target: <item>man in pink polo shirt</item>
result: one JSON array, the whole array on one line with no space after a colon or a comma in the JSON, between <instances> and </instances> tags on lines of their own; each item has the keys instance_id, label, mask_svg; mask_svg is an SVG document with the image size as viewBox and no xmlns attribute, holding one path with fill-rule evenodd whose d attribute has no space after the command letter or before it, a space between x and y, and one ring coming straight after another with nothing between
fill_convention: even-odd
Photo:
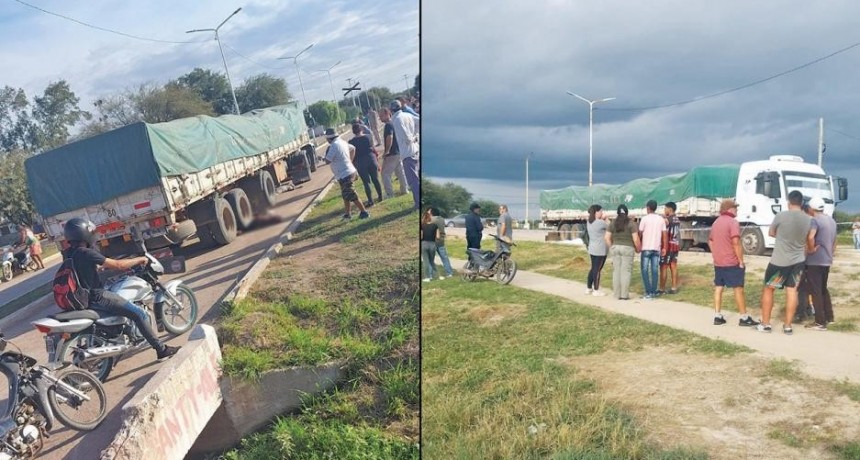
<instances>
[{"instance_id":1,"label":"man in pink polo shirt","mask_svg":"<svg viewBox=\"0 0 860 460\"><path fill-rule=\"evenodd\" d=\"M732 199L727 199L722 201L720 208L720 214L711 227L709 239L709 246L713 257L715 274L714 281L714 303L715 311L713 325L723 325L727 321L721 313L721 301L724 287L733 288L737 307L740 314L739 326L755 326L759 324L747 314L744 293L745 269L743 258L743 251L740 241L740 227L736 217L738 204Z\"/></svg>"},{"instance_id":2,"label":"man in pink polo shirt","mask_svg":"<svg viewBox=\"0 0 860 460\"><path fill-rule=\"evenodd\" d=\"M660 257L666 255L668 236L666 222L662 216L655 214L657 204L656 200L649 200L646 205L647 215L642 218L639 225L639 231L641 235L642 248L641 255L641 271L645 292L642 300L649 300L657 297L659 267Z\"/></svg>"}]
</instances>

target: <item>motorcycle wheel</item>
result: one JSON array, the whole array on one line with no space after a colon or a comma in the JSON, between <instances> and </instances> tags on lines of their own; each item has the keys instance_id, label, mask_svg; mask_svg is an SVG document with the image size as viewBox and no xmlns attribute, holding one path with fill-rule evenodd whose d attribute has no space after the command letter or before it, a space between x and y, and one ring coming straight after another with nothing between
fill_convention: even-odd
<instances>
[{"instance_id":1,"label":"motorcycle wheel","mask_svg":"<svg viewBox=\"0 0 860 460\"><path fill-rule=\"evenodd\" d=\"M10 264L4 264L2 267L2 277L3 281L7 281L5 282L11 281L14 275L12 267Z\"/></svg>"},{"instance_id":2,"label":"motorcycle wheel","mask_svg":"<svg viewBox=\"0 0 860 460\"><path fill-rule=\"evenodd\" d=\"M36 261L34 260L32 260L27 264L26 269L29 271L35 271L38 269L38 265Z\"/></svg>"},{"instance_id":3,"label":"motorcycle wheel","mask_svg":"<svg viewBox=\"0 0 860 460\"><path fill-rule=\"evenodd\" d=\"M48 390L48 402L57 418L67 427L81 431L90 431L96 428L104 419L107 413L106 393L104 388L94 375L80 369L70 368L57 375L59 382L51 386ZM90 400L83 398L75 392L70 390L73 389L86 395Z\"/></svg>"},{"instance_id":4,"label":"motorcycle wheel","mask_svg":"<svg viewBox=\"0 0 860 460\"><path fill-rule=\"evenodd\" d=\"M509 284L514 278L516 274L517 270L516 263L512 259L504 258L498 262L495 278L498 283L504 285Z\"/></svg>"},{"instance_id":5,"label":"motorcycle wheel","mask_svg":"<svg viewBox=\"0 0 860 460\"><path fill-rule=\"evenodd\" d=\"M59 362L73 362L74 354L73 347L82 349L98 347L108 345L106 339L88 332L85 332L74 336L67 340L57 355L56 360ZM105 382L114 366L114 357L107 357L107 358L91 360L78 367L95 375L100 381Z\"/></svg>"},{"instance_id":6,"label":"motorcycle wheel","mask_svg":"<svg viewBox=\"0 0 860 460\"><path fill-rule=\"evenodd\" d=\"M196 322L198 311L198 305L196 297L193 291L184 284L180 284L177 288L175 296L178 303L173 302L170 298L166 298L163 307L162 321L166 330L172 334L178 335L186 332L191 329Z\"/></svg>"},{"instance_id":7,"label":"motorcycle wheel","mask_svg":"<svg viewBox=\"0 0 860 460\"><path fill-rule=\"evenodd\" d=\"M463 269L461 271L461 277L463 281L473 281L476 279L477 275L473 272L474 268L472 262L469 261L465 264Z\"/></svg>"}]
</instances>

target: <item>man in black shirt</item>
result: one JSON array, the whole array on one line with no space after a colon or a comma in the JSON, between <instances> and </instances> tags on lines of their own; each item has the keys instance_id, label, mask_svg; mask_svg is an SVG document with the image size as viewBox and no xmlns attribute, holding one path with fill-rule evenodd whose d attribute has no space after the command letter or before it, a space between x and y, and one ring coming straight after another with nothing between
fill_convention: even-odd
<instances>
[{"instance_id":1,"label":"man in black shirt","mask_svg":"<svg viewBox=\"0 0 860 460\"><path fill-rule=\"evenodd\" d=\"M368 200L364 203L365 207L371 207L374 203L371 191L371 181L377 193L377 201L382 201L382 189L378 179L379 165L376 151L373 147L372 142L368 133L360 124L356 123L352 125L352 129L354 136L349 142L355 149L355 155L353 163L363 183L367 199Z\"/></svg>"},{"instance_id":2,"label":"man in black shirt","mask_svg":"<svg viewBox=\"0 0 860 460\"><path fill-rule=\"evenodd\" d=\"M470 212L465 219L467 244L467 248L471 248L480 249L483 228L483 224L480 217L480 205L477 203L473 203L469 206Z\"/></svg>"},{"instance_id":3,"label":"man in black shirt","mask_svg":"<svg viewBox=\"0 0 860 460\"><path fill-rule=\"evenodd\" d=\"M149 260L145 257L141 257L119 260L108 258L92 248L95 238L93 224L80 218L72 218L64 224L64 235L70 247L63 251L64 258L72 258L75 271L82 287L90 290L90 308L94 310L100 310L109 314L121 316L131 319L146 340L156 351L159 360L172 356L178 352L179 347L167 346L156 337L145 313L142 309L115 293L105 290L97 270L98 266L113 270L127 270L139 265L145 265Z\"/></svg>"}]
</instances>

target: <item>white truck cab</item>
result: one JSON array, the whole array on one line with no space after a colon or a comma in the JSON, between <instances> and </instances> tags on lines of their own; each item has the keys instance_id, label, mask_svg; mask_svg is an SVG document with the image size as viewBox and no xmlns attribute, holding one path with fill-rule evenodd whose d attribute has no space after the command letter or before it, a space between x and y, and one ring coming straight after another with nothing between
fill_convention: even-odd
<instances>
[{"instance_id":1,"label":"white truck cab","mask_svg":"<svg viewBox=\"0 0 860 460\"><path fill-rule=\"evenodd\" d=\"M793 155L774 155L767 160L746 162L741 164L738 176L736 200L739 205L737 218L742 226L742 242L745 252L749 254L762 254L765 248L773 248L776 240L768 235L769 228L776 214L788 208L788 194L794 190L800 191L804 196L805 201L815 197L821 197L825 203L825 214L832 215L836 204L847 199L847 180L840 177L827 176L820 166L810 163L805 163L801 157Z\"/></svg>"}]
</instances>

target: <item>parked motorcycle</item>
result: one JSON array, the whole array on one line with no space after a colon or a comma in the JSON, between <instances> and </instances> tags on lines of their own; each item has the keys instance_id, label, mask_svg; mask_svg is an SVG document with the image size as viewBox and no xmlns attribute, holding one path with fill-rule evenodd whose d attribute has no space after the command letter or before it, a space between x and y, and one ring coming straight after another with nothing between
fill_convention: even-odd
<instances>
[{"instance_id":1,"label":"parked motorcycle","mask_svg":"<svg viewBox=\"0 0 860 460\"><path fill-rule=\"evenodd\" d=\"M22 251L15 253L11 250L3 253L0 263L0 277L4 281L11 281L14 276L27 271L34 271L38 269L38 263L32 258L29 246Z\"/></svg>"},{"instance_id":2,"label":"parked motorcycle","mask_svg":"<svg viewBox=\"0 0 860 460\"><path fill-rule=\"evenodd\" d=\"M502 285L509 284L513 279L516 274L517 268L515 261L510 258L511 254L511 246L516 246L516 244L507 242L495 235L489 235L499 242L499 248L495 251L482 251L478 249L472 248L467 249L468 260L463 269L461 275L463 280L468 281L473 281L479 276L487 278L495 277L496 281Z\"/></svg>"},{"instance_id":3,"label":"parked motorcycle","mask_svg":"<svg viewBox=\"0 0 860 460\"><path fill-rule=\"evenodd\" d=\"M130 353L150 347L134 323L128 318L94 310L65 311L33 322L33 324L44 335L50 363L71 363L91 372L104 383L117 362ZM155 312L155 325L159 332L165 329L172 334L179 335L191 329L196 322L198 305L195 295L191 288L178 279L162 284L157 277L165 272L162 264L149 253L145 253L150 263L133 268L131 275L125 274L107 284L106 289L134 303L145 310L151 323Z\"/></svg>"},{"instance_id":4,"label":"parked motorcycle","mask_svg":"<svg viewBox=\"0 0 860 460\"><path fill-rule=\"evenodd\" d=\"M0 372L7 378L8 403L0 415L0 460L32 459L38 454L55 423L55 418L68 427L80 431L91 431L103 421L107 413L106 393L101 383L91 373L68 366L54 370L38 364L34 358L26 355L16 346L0 335ZM7 344L12 345L18 351L5 351Z\"/></svg>"}]
</instances>

